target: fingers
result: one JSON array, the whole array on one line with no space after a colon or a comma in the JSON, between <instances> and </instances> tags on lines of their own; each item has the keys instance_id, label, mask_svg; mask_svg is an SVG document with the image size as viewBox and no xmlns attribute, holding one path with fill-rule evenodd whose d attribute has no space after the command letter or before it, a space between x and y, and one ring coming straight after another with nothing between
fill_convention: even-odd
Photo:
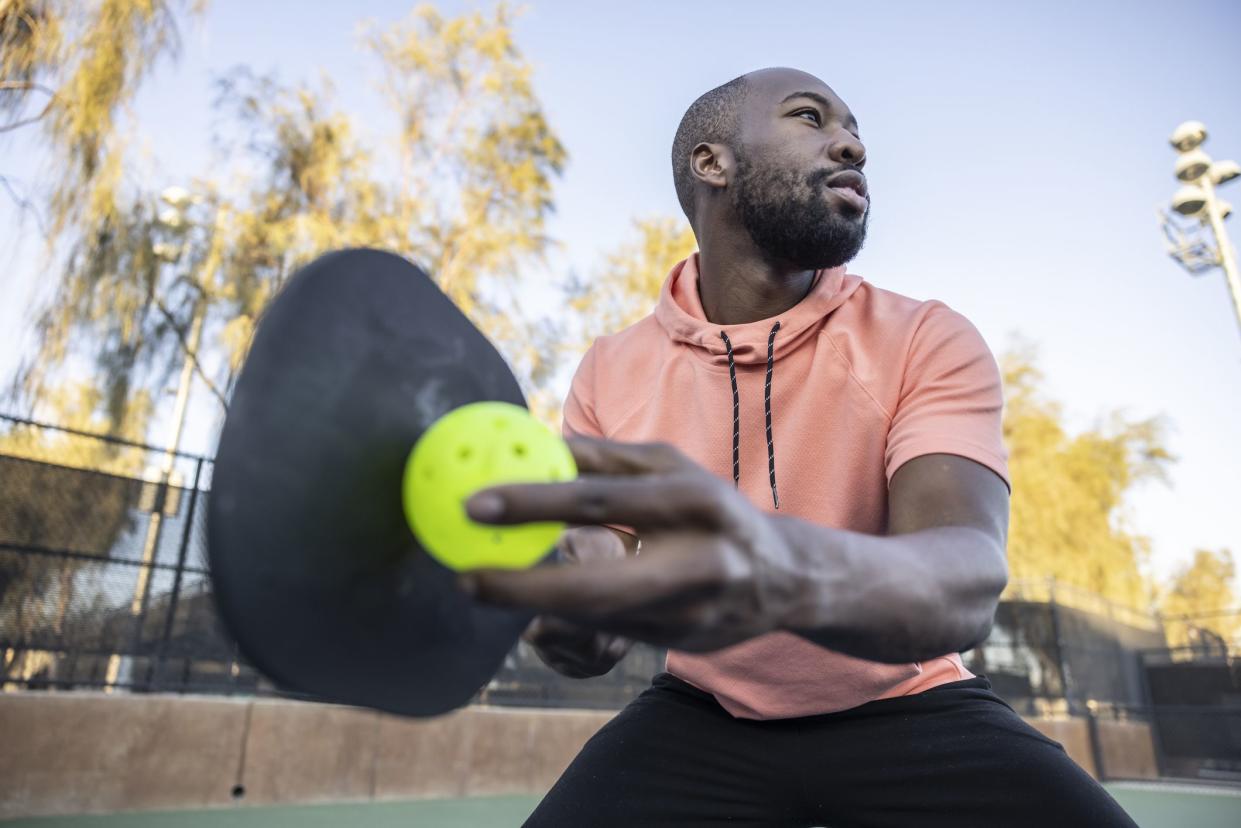
<instances>
[{"instance_id":1,"label":"fingers","mask_svg":"<svg viewBox=\"0 0 1241 828\"><path fill-rule=\"evenodd\" d=\"M720 481L704 473L692 472L652 478L632 476L593 476L566 483L544 484L520 484L492 487L476 494L466 502L467 513L476 521L502 525L550 521L592 525L610 523L632 526L641 529L678 528L711 530L722 528L727 514L727 499L732 493Z\"/></svg>"},{"instance_id":2,"label":"fingers","mask_svg":"<svg viewBox=\"0 0 1241 828\"><path fill-rule=\"evenodd\" d=\"M480 570L460 577L463 589L485 603L531 609L544 618L530 627L525 638L533 643L533 636L567 639L575 638L587 629L623 637L621 654L633 640L682 649L708 650L726 646L746 637L727 623L728 613L719 606L721 584L718 574L694 561L695 556L685 556L681 561L666 555L520 571ZM550 666L565 659L551 643L545 648L552 660L544 659Z\"/></svg>"},{"instance_id":3,"label":"fingers","mask_svg":"<svg viewBox=\"0 0 1241 828\"><path fill-rule=\"evenodd\" d=\"M543 662L557 672L573 678L584 678L605 674L622 658L631 646L631 642L621 637L598 632L551 616L538 616L523 637Z\"/></svg>"},{"instance_id":4,"label":"fingers","mask_svg":"<svg viewBox=\"0 0 1241 828\"><path fill-rule=\"evenodd\" d=\"M694 463L676 448L666 443L630 443L585 437L573 437L567 441L581 474L620 475L637 475L653 473L666 473L697 467Z\"/></svg>"},{"instance_id":5,"label":"fingers","mask_svg":"<svg viewBox=\"0 0 1241 828\"><path fill-rule=\"evenodd\" d=\"M525 570L478 570L461 575L458 581L462 589L480 601L498 606L521 607L538 613L556 615L596 626L602 620L629 613L684 588L687 573L684 566L652 556L614 560L601 560L580 564L542 567Z\"/></svg>"},{"instance_id":6,"label":"fingers","mask_svg":"<svg viewBox=\"0 0 1241 828\"><path fill-rule=\"evenodd\" d=\"M624 558L627 553L626 546L617 532L601 526L575 526L564 531L558 544L561 554L561 560L565 562L580 562L594 560Z\"/></svg>"}]
</instances>

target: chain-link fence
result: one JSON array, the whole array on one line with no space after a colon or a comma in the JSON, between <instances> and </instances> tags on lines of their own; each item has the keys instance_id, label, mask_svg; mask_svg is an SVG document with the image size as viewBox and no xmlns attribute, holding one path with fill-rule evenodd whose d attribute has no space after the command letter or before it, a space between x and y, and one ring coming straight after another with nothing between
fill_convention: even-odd
<instances>
[{"instance_id":1,"label":"chain-link fence","mask_svg":"<svg viewBox=\"0 0 1241 828\"><path fill-rule=\"evenodd\" d=\"M279 693L241 659L214 611L207 568L205 518L212 467L211 459L9 417L0 417L0 647L4 689L101 688L142 692ZM1204 639L1191 648L1168 649L1161 620L1049 580L1011 585L999 607L990 639L962 657L971 672L987 676L998 693L1025 716L1084 717L1090 722L1097 769L1103 776L1124 776L1100 747L1099 730L1138 733L1153 752L1151 763L1164 775L1241 780L1241 675L1226 642ZM519 642L479 698L485 703L618 709L643 690L663 665L663 651L639 645L610 674L586 682L563 677L543 666L528 645Z\"/></svg>"},{"instance_id":2,"label":"chain-link fence","mask_svg":"<svg viewBox=\"0 0 1241 828\"><path fill-rule=\"evenodd\" d=\"M4 417L7 427L0 437L0 648L3 652L3 684L10 688L125 688L133 690L221 691L256 688L258 677L237 660L235 648L221 629L211 603L205 551L205 497L211 474L210 459L67 429L54 429L25 420Z\"/></svg>"},{"instance_id":3,"label":"chain-link fence","mask_svg":"<svg viewBox=\"0 0 1241 828\"><path fill-rule=\"evenodd\" d=\"M964 655L966 664L973 673L986 674L999 694L1023 714L1041 716L1085 713L1089 703L1140 705L1146 702L1141 653L1167 646L1163 626L1158 616L1107 602L1097 596L1049 579L1011 584L999 606L991 634L983 645Z\"/></svg>"},{"instance_id":4,"label":"chain-link fence","mask_svg":"<svg viewBox=\"0 0 1241 828\"><path fill-rule=\"evenodd\" d=\"M1237 647L1202 629L1190 628L1192 646L1168 647L1163 620L1158 615L1112 604L1092 594L1049 580L1013 584L999 605L992 633L984 644L963 656L966 665L973 673L986 675L998 693L1019 712L1029 716L1086 719L1096 772L1103 778L1169 777L1241 783L1241 664Z\"/></svg>"},{"instance_id":5,"label":"chain-link fence","mask_svg":"<svg viewBox=\"0 0 1241 828\"><path fill-rule=\"evenodd\" d=\"M217 618L211 595L206 549L206 506L213 462L208 458L0 415L0 651L4 654L0 683L6 689L124 689L138 692L279 693L243 661ZM618 708L642 691L663 665L663 651L640 645L609 675L587 682L566 678L545 668L527 645L519 642L479 699L494 704Z\"/></svg>"}]
</instances>

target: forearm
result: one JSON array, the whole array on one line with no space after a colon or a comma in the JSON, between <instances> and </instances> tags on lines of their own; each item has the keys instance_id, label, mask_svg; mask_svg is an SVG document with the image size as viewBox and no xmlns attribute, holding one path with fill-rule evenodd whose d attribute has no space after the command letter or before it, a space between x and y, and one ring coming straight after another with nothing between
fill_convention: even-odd
<instances>
[{"instance_id":1,"label":"forearm","mask_svg":"<svg viewBox=\"0 0 1241 828\"><path fill-rule=\"evenodd\" d=\"M830 649L876 662L907 663L971 649L988 635L1000 594L1008 580L1004 551L987 533L968 527L942 527L890 536L877 536L828 528L797 519L775 516L771 517L800 575L792 611L786 615L782 627Z\"/></svg>"}]
</instances>

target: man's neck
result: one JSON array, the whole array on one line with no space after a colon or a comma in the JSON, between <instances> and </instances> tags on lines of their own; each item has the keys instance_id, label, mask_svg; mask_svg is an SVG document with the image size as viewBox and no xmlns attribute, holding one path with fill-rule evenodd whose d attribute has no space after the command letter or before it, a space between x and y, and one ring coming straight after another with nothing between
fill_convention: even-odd
<instances>
[{"instance_id":1,"label":"man's neck","mask_svg":"<svg viewBox=\"0 0 1241 828\"><path fill-rule=\"evenodd\" d=\"M788 269L761 257L745 230L740 230L715 239L703 238L699 258L699 293L703 309L709 322L722 325L737 325L778 316L802 301L812 288L816 271Z\"/></svg>"}]
</instances>

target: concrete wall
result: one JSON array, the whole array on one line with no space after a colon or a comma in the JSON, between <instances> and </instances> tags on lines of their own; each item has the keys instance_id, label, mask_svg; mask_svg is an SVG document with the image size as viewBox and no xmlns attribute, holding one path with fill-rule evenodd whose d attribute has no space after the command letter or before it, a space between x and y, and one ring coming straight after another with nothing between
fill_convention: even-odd
<instances>
[{"instance_id":1,"label":"concrete wall","mask_svg":"<svg viewBox=\"0 0 1241 828\"><path fill-rule=\"evenodd\" d=\"M229 806L541 793L549 788L587 739L612 717L610 712L473 707L431 720L405 719L354 708L270 699L80 693L0 693L0 817ZM1136 723L1099 722L1101 752L1109 775L1155 775L1149 730ZM1070 756L1092 774L1096 772L1087 723L1081 719L1031 720L1032 726L1064 745Z\"/></svg>"},{"instance_id":2,"label":"concrete wall","mask_svg":"<svg viewBox=\"0 0 1241 828\"><path fill-rule=\"evenodd\" d=\"M1104 771L1107 778L1126 779L1156 779L1159 775L1150 725L1142 722L1120 721L1099 721L1097 725L1100 751Z\"/></svg>"},{"instance_id":3,"label":"concrete wall","mask_svg":"<svg viewBox=\"0 0 1241 828\"><path fill-rule=\"evenodd\" d=\"M444 797L539 792L548 789L587 739L614 714L606 712L507 708L468 708L433 720L410 720L352 708L268 699L238 700L208 697L63 693L0 694L0 817L229 806L235 803L266 804Z\"/></svg>"},{"instance_id":4,"label":"concrete wall","mask_svg":"<svg viewBox=\"0 0 1241 828\"><path fill-rule=\"evenodd\" d=\"M1098 772L1091 748L1088 723L1082 718L1058 718L1056 719L1028 719L1028 723L1044 735L1062 744L1069 756L1092 776L1098 779Z\"/></svg>"}]
</instances>

